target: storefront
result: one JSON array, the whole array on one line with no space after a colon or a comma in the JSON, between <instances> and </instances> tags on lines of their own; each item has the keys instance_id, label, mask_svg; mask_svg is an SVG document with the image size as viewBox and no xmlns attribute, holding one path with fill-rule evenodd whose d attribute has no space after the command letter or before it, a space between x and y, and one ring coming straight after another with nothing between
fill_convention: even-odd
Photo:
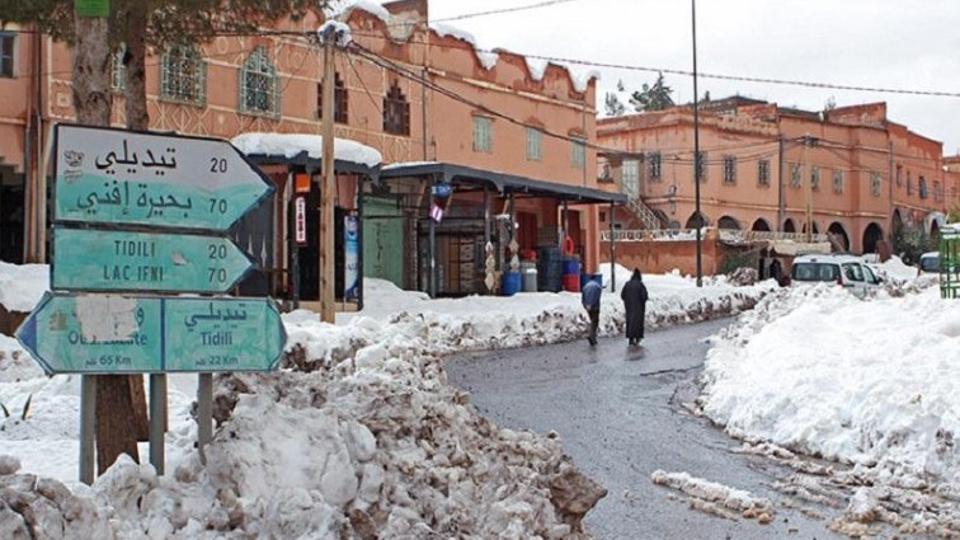
<instances>
[{"instance_id":1,"label":"storefront","mask_svg":"<svg viewBox=\"0 0 960 540\"><path fill-rule=\"evenodd\" d=\"M390 205L391 213L365 221L365 231L373 244L398 246L396 237L402 233L402 256L382 260L383 273L406 276L400 286L429 293L433 296L461 296L499 291L499 283L489 284L488 246L497 276L509 267L513 253L520 259L532 261L546 248L560 248L566 238L587 272L596 272L599 259L597 205L620 205L625 199L623 195L584 187L550 182L445 163L412 163L386 166L381 172L381 185L364 193L364 200ZM389 220L395 227L375 227L384 220ZM366 276L375 275L368 269Z\"/></svg>"}]
</instances>

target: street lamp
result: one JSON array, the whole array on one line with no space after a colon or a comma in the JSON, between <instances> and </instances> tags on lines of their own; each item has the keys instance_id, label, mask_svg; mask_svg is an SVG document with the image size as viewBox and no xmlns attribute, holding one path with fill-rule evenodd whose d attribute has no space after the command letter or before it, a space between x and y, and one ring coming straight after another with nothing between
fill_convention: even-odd
<instances>
[{"instance_id":1,"label":"street lamp","mask_svg":"<svg viewBox=\"0 0 960 540\"><path fill-rule=\"evenodd\" d=\"M699 124L697 66L696 23L696 15L695 0L691 0L692 41L693 61L693 96L694 134L694 158L693 173L695 188L695 217L696 239L696 281L697 287L702 287L702 233L703 221L701 211L700 178L700 171L701 163L699 147ZM706 167L705 162L701 166Z\"/></svg>"}]
</instances>

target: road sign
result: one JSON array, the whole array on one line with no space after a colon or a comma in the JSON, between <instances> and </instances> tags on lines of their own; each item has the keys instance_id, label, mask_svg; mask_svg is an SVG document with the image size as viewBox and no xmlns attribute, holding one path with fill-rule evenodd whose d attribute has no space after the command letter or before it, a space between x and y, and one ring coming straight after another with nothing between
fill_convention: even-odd
<instances>
[{"instance_id":1,"label":"road sign","mask_svg":"<svg viewBox=\"0 0 960 540\"><path fill-rule=\"evenodd\" d=\"M73 229L57 227L53 230L54 262L52 269L52 288L66 290L137 291L217 293L229 291L254 264L230 239L198 235Z\"/></svg>"},{"instance_id":2,"label":"road sign","mask_svg":"<svg viewBox=\"0 0 960 540\"><path fill-rule=\"evenodd\" d=\"M166 371L199 372L238 371L267 371L275 368L282 354L286 336L280 315L274 303L265 299L247 299L171 298L165 300L166 354Z\"/></svg>"},{"instance_id":3,"label":"road sign","mask_svg":"<svg viewBox=\"0 0 960 540\"><path fill-rule=\"evenodd\" d=\"M274 301L264 298L219 298L135 297L127 295L47 293L17 332L17 338L48 374L67 373L102 374L183 372L268 371L276 368L286 343L286 333Z\"/></svg>"},{"instance_id":4,"label":"road sign","mask_svg":"<svg viewBox=\"0 0 960 540\"><path fill-rule=\"evenodd\" d=\"M56 129L56 159L54 199L54 221L113 224L133 224L224 231L273 192L273 185L226 140L178 136L74 125L58 125Z\"/></svg>"}]
</instances>

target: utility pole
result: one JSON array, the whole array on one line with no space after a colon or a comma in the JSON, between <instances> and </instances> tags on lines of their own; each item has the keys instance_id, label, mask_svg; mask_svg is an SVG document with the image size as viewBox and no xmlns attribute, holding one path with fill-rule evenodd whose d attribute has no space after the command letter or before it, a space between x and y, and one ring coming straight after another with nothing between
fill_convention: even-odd
<instances>
[{"instance_id":1,"label":"utility pole","mask_svg":"<svg viewBox=\"0 0 960 540\"><path fill-rule=\"evenodd\" d=\"M702 287L703 283L702 260L702 234L703 222L701 210L700 169L701 163L699 145L698 79L697 68L696 20L695 0L691 0L692 38L693 60L693 86L694 142L694 173L696 230L696 281L697 287ZM706 167L705 162L702 167Z\"/></svg>"},{"instance_id":2,"label":"utility pole","mask_svg":"<svg viewBox=\"0 0 960 540\"><path fill-rule=\"evenodd\" d=\"M808 134L803 137L802 163L803 165L803 175L806 179L805 202L805 210L806 228L805 241L812 244L813 238L813 194L812 175L808 176L807 151L808 147L815 145L816 139Z\"/></svg>"},{"instance_id":3,"label":"utility pole","mask_svg":"<svg viewBox=\"0 0 960 540\"><path fill-rule=\"evenodd\" d=\"M334 101L335 70L334 63L336 32L334 25L327 25L321 34L324 60L322 83L322 167L321 202L319 225L320 265L319 293L321 316L322 322L335 323L335 298L334 291L335 279L334 258L335 252L334 195L336 187L335 168Z\"/></svg>"}]
</instances>

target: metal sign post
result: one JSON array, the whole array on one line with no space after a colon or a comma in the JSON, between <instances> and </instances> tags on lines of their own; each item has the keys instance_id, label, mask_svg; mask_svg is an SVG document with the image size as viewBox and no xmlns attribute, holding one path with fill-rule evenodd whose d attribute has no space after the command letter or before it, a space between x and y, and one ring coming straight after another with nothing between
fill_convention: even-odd
<instances>
[{"instance_id":1,"label":"metal sign post","mask_svg":"<svg viewBox=\"0 0 960 540\"><path fill-rule=\"evenodd\" d=\"M17 331L18 340L48 374L83 373L81 397L80 480L90 485L94 479L94 442L96 379L85 375L150 374L150 460L159 475L164 473L164 440L167 421L167 372L199 372L199 446L202 461L212 437L212 373L228 371L267 371L277 368L287 338L276 303L268 298L239 298L220 296L188 297L137 294L143 292L218 294L234 289L256 263L223 233L274 192L274 186L227 141L60 124L55 130L55 164L52 287Z\"/></svg>"}]
</instances>

